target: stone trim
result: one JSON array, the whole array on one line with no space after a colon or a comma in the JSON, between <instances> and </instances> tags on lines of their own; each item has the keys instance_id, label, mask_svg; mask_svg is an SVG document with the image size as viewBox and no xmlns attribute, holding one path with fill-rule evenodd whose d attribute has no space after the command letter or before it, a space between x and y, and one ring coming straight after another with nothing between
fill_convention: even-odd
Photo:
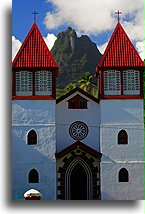
<instances>
[{"instance_id":1,"label":"stone trim","mask_svg":"<svg viewBox=\"0 0 145 214\"><path fill-rule=\"evenodd\" d=\"M66 182L65 178L66 172L70 164L74 161L79 157L81 159L89 166L91 174L91 186L92 192L91 199L94 200L100 200L100 176L100 170L99 161L97 165L95 163L94 165L95 159L92 157L88 157L86 152L83 151L79 149L76 150L69 153L70 155L71 156L67 157L66 156L62 159L63 165L58 168L57 175L58 175L57 182L58 186L57 187L57 199L60 200L66 200Z\"/></svg>"}]
</instances>

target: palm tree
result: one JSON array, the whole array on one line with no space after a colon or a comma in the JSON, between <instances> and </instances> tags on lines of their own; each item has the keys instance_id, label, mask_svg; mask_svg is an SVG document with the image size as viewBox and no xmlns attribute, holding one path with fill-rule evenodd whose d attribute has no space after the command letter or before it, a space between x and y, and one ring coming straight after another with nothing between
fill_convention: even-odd
<instances>
[{"instance_id":1,"label":"palm tree","mask_svg":"<svg viewBox=\"0 0 145 214\"><path fill-rule=\"evenodd\" d=\"M76 88L76 84L72 83L70 83L67 85L66 86L64 89L65 93L67 93L75 88Z\"/></svg>"},{"instance_id":2,"label":"palm tree","mask_svg":"<svg viewBox=\"0 0 145 214\"><path fill-rule=\"evenodd\" d=\"M91 72L85 72L82 77L82 79L77 82L80 84L79 87L90 94L96 97L97 97L97 91L98 93L97 84L94 82L95 78L89 73Z\"/></svg>"}]
</instances>

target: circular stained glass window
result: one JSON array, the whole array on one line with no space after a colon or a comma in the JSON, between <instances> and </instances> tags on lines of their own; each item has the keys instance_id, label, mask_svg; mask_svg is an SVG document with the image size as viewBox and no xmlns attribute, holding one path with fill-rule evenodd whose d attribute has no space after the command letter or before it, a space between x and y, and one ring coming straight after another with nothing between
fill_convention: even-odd
<instances>
[{"instance_id":1,"label":"circular stained glass window","mask_svg":"<svg viewBox=\"0 0 145 214\"><path fill-rule=\"evenodd\" d=\"M81 140L87 137L88 133L88 128L86 124L80 121L77 121L75 122L70 125L69 132L71 137L76 140Z\"/></svg>"}]
</instances>

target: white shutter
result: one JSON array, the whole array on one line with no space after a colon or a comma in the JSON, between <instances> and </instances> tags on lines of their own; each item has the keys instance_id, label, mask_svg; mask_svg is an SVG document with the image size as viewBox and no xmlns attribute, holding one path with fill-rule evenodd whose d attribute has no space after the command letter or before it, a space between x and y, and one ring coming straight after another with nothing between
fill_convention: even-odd
<instances>
[{"instance_id":1,"label":"white shutter","mask_svg":"<svg viewBox=\"0 0 145 214\"><path fill-rule=\"evenodd\" d=\"M16 73L16 96L31 96L32 94L32 72L26 71L19 71L17 72Z\"/></svg>"},{"instance_id":2,"label":"white shutter","mask_svg":"<svg viewBox=\"0 0 145 214\"><path fill-rule=\"evenodd\" d=\"M104 95L121 95L121 76L120 71L112 70L110 71L104 71Z\"/></svg>"},{"instance_id":3,"label":"white shutter","mask_svg":"<svg viewBox=\"0 0 145 214\"><path fill-rule=\"evenodd\" d=\"M47 95L45 96L49 95L52 95L52 73L49 71L38 71L36 72L35 73L35 95L43 95L41 96L45 95L43 96Z\"/></svg>"},{"instance_id":4,"label":"white shutter","mask_svg":"<svg viewBox=\"0 0 145 214\"><path fill-rule=\"evenodd\" d=\"M123 89L124 95L136 95L140 94L140 78L139 71L131 70L126 70L128 71L123 71Z\"/></svg>"}]
</instances>

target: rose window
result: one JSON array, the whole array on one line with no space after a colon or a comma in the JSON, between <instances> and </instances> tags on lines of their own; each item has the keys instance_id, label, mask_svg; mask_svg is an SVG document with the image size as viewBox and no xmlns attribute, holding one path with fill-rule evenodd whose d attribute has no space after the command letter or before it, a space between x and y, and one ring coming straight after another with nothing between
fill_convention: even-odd
<instances>
[{"instance_id":1,"label":"rose window","mask_svg":"<svg viewBox=\"0 0 145 214\"><path fill-rule=\"evenodd\" d=\"M73 123L72 123L69 129L70 136L74 139L77 140L81 140L85 138L86 138L86 137L88 134L88 128L86 124L82 122L78 121Z\"/></svg>"}]
</instances>

